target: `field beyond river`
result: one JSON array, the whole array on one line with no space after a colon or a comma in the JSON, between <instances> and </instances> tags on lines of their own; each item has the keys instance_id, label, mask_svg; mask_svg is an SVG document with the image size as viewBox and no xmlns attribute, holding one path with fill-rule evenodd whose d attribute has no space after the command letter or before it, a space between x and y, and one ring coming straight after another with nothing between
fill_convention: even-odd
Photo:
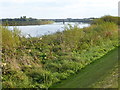
<instances>
[{"instance_id":1,"label":"field beyond river","mask_svg":"<svg viewBox=\"0 0 120 90\"><path fill-rule=\"evenodd\" d=\"M21 32L16 28L13 30L9 30L9 28L0 25L0 29L2 30L2 63L0 63L0 64L2 68L2 84L3 88L48 88L52 87L61 88L89 88L87 87L94 88L98 87L101 88L106 88L107 83L111 82L109 87L108 85L107 88L118 88L116 76L117 78L118 74L115 74L115 79L112 79L113 75L114 67L115 69L115 73L117 73L118 66L116 65L118 64L117 60L118 56L117 49L120 45L118 43L118 27L119 23L117 21L117 17L109 16L104 16L100 18L93 21L90 26L82 28L81 28L76 25L75 26L69 25L70 26L63 29L65 30L55 32L55 33L32 37L28 35L27 39L25 36L21 36Z\"/></svg>"}]
</instances>

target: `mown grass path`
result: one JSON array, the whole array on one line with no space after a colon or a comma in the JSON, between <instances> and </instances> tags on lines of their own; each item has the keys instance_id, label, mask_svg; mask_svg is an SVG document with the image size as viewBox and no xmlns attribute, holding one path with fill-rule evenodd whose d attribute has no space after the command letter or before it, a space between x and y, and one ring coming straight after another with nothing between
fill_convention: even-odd
<instances>
[{"instance_id":1,"label":"mown grass path","mask_svg":"<svg viewBox=\"0 0 120 90\"><path fill-rule=\"evenodd\" d=\"M88 88L93 84L100 80L101 78L105 77L105 76L108 72L114 68L114 67L118 62L118 48L115 49L108 53L104 56L98 60L94 61L94 62L87 66L85 67L87 68L82 69L79 73L74 75L70 77L66 80L61 81L61 83L59 83L55 85L54 85L51 87L49 88Z\"/></svg>"}]
</instances>

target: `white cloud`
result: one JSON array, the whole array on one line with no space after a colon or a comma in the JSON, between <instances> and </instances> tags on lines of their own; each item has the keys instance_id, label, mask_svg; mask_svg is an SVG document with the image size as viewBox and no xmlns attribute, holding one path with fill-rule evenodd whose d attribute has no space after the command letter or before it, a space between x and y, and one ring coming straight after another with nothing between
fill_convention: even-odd
<instances>
[{"instance_id":1,"label":"white cloud","mask_svg":"<svg viewBox=\"0 0 120 90\"><path fill-rule=\"evenodd\" d=\"M0 15L0 17L19 17L23 15L39 18L65 18L69 17L73 18L86 17L91 17L93 16L98 17L102 16L106 14L115 15L117 15L118 11L118 1L120 0L0 0L0 3L3 5L0 5L0 9L2 9L2 15Z\"/></svg>"},{"instance_id":2,"label":"white cloud","mask_svg":"<svg viewBox=\"0 0 120 90\"><path fill-rule=\"evenodd\" d=\"M22 3L35 2L53 2L57 0L0 0L0 2L4 2L17 3Z\"/></svg>"}]
</instances>

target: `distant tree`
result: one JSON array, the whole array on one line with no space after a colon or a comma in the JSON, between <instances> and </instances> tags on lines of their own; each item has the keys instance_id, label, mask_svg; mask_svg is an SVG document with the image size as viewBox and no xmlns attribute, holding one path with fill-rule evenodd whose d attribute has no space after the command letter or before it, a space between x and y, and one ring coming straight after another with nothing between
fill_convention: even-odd
<instances>
[{"instance_id":1,"label":"distant tree","mask_svg":"<svg viewBox=\"0 0 120 90\"><path fill-rule=\"evenodd\" d=\"M23 19L26 19L26 16L23 16Z\"/></svg>"},{"instance_id":2,"label":"distant tree","mask_svg":"<svg viewBox=\"0 0 120 90\"><path fill-rule=\"evenodd\" d=\"M19 18L22 19L22 16Z\"/></svg>"}]
</instances>

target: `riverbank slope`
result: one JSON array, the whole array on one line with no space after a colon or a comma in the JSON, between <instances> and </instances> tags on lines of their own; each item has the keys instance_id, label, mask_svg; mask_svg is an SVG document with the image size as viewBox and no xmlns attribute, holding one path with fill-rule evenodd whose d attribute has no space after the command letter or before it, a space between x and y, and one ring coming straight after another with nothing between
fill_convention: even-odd
<instances>
[{"instance_id":1,"label":"riverbank slope","mask_svg":"<svg viewBox=\"0 0 120 90\"><path fill-rule=\"evenodd\" d=\"M117 23L111 22L106 22L102 21L104 22L99 24L94 24L88 27L82 28L82 29L77 27L77 26L72 27L71 25L62 32L56 32L55 34L40 36L42 37L32 37L24 38L26 37L21 37L21 33L17 30L11 31L7 29L9 28L4 27L0 27L2 31L2 62L1 64L3 76L2 74L2 84L4 88L48 88L54 84L66 79L72 75L75 74L80 71L88 65L102 57L112 50L119 46L118 43L118 25L115 24ZM105 61L108 63L110 62Z\"/></svg>"}]
</instances>

